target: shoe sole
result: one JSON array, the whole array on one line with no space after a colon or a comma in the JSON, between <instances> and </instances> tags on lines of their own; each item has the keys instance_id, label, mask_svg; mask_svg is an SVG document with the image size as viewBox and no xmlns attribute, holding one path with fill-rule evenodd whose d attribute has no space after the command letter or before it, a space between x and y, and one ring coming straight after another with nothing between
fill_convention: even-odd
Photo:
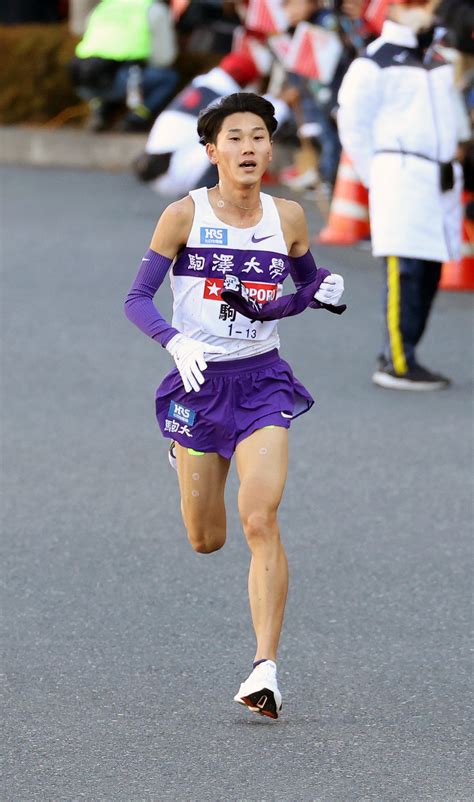
<instances>
[{"instance_id":1,"label":"shoe sole","mask_svg":"<svg viewBox=\"0 0 474 802\"><path fill-rule=\"evenodd\" d=\"M251 711L268 717L274 719L278 719L278 713L282 707L281 703L278 711L273 691L263 687L263 689L243 697L234 697L234 701L245 706Z\"/></svg>"},{"instance_id":2,"label":"shoe sole","mask_svg":"<svg viewBox=\"0 0 474 802\"><path fill-rule=\"evenodd\" d=\"M372 380L375 385L388 389L398 390L419 391L428 391L439 390L447 388L449 383L441 381L433 382L415 382L399 377L392 376L384 372L377 372L372 375Z\"/></svg>"}]
</instances>

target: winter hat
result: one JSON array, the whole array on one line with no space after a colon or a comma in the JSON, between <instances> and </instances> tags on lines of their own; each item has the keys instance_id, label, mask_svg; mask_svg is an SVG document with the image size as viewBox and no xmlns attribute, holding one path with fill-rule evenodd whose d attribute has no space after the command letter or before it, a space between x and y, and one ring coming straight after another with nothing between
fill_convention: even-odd
<instances>
[{"instance_id":1,"label":"winter hat","mask_svg":"<svg viewBox=\"0 0 474 802\"><path fill-rule=\"evenodd\" d=\"M243 52L231 52L224 57L219 64L220 68L226 72L242 87L253 82L261 76L254 61L251 56Z\"/></svg>"}]
</instances>

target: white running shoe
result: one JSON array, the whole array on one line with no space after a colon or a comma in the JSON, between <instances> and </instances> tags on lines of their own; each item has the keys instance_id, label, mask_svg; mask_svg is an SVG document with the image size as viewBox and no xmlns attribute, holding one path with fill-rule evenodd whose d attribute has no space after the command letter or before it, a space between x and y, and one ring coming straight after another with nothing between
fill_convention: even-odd
<instances>
[{"instance_id":1,"label":"white running shoe","mask_svg":"<svg viewBox=\"0 0 474 802\"><path fill-rule=\"evenodd\" d=\"M170 443L168 454L169 463L174 470L177 471L177 463L175 445L175 441L172 440Z\"/></svg>"},{"instance_id":2,"label":"white running shoe","mask_svg":"<svg viewBox=\"0 0 474 802\"><path fill-rule=\"evenodd\" d=\"M282 707L282 698L277 684L276 665L272 660L267 660L261 663L254 669L246 680L241 684L238 692L234 697L234 701L240 704L247 706L251 711L276 719Z\"/></svg>"}]
</instances>

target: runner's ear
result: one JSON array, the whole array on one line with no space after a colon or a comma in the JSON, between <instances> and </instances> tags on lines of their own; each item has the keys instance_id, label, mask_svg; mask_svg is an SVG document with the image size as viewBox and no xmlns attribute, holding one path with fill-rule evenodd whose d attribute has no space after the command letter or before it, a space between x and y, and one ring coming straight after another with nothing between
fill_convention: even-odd
<instances>
[{"instance_id":1,"label":"runner's ear","mask_svg":"<svg viewBox=\"0 0 474 802\"><path fill-rule=\"evenodd\" d=\"M215 145L212 143L206 143L205 147L207 155L212 164L216 164L217 160L215 152Z\"/></svg>"}]
</instances>

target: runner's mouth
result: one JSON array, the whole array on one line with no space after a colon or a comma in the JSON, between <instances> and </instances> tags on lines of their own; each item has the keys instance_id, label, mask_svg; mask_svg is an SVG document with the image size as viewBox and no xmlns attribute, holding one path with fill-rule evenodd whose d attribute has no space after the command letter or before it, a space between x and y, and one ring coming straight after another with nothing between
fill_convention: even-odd
<instances>
[{"instance_id":1,"label":"runner's mouth","mask_svg":"<svg viewBox=\"0 0 474 802\"><path fill-rule=\"evenodd\" d=\"M245 160L239 164L239 167L246 168L255 168L257 165L255 161L249 160Z\"/></svg>"}]
</instances>

